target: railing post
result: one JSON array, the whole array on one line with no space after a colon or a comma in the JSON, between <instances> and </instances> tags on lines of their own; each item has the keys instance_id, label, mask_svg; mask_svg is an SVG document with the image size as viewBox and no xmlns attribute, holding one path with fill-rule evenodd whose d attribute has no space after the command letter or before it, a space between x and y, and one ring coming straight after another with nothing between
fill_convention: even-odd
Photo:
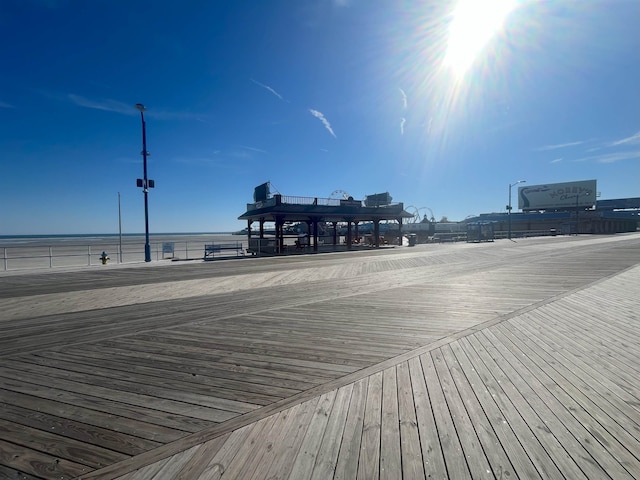
<instances>
[{"instance_id":1,"label":"railing post","mask_svg":"<svg viewBox=\"0 0 640 480\"><path fill-rule=\"evenodd\" d=\"M52 268L53 266L52 258L53 258L52 250L52 246L49 246L49 268Z\"/></svg>"},{"instance_id":2,"label":"railing post","mask_svg":"<svg viewBox=\"0 0 640 480\"><path fill-rule=\"evenodd\" d=\"M4 248L3 249L3 255L4 271L7 271L8 269L8 264L7 251L6 247Z\"/></svg>"},{"instance_id":3,"label":"railing post","mask_svg":"<svg viewBox=\"0 0 640 480\"><path fill-rule=\"evenodd\" d=\"M188 247L188 242L189 241L185 242L185 256L186 256L185 260L189 260Z\"/></svg>"},{"instance_id":4,"label":"railing post","mask_svg":"<svg viewBox=\"0 0 640 480\"><path fill-rule=\"evenodd\" d=\"M88 249L88 266L91 266L91 247L89 244Z\"/></svg>"}]
</instances>

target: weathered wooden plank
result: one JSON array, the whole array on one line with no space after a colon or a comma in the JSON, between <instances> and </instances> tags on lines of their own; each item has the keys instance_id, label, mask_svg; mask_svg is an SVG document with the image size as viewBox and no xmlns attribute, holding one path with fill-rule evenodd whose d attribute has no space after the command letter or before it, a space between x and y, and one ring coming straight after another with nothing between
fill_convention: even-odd
<instances>
[{"instance_id":1,"label":"weathered wooden plank","mask_svg":"<svg viewBox=\"0 0 640 480\"><path fill-rule=\"evenodd\" d=\"M231 433L229 433L206 442L192 447L194 450L191 456L172 477L175 480L188 480L198 478L207 466L211 458L215 456L230 437Z\"/></svg>"},{"instance_id":2,"label":"weathered wooden plank","mask_svg":"<svg viewBox=\"0 0 640 480\"><path fill-rule=\"evenodd\" d=\"M81 364L48 359L46 361L33 363L27 362L15 362L6 359L6 366L34 374L40 374L47 375L51 383L55 385L55 379L58 378L111 389L174 400L225 411L239 413L245 413L257 409L257 405L245 402L223 398L209 394L195 393L189 388L190 384L182 381L160 381L159 377L151 377L139 374L135 375L120 371L115 371L107 367L85 366Z\"/></svg>"},{"instance_id":3,"label":"weathered wooden plank","mask_svg":"<svg viewBox=\"0 0 640 480\"><path fill-rule=\"evenodd\" d=\"M0 478L4 480L40 480L34 476L18 470L2 465L0 465Z\"/></svg>"},{"instance_id":4,"label":"weathered wooden plank","mask_svg":"<svg viewBox=\"0 0 640 480\"><path fill-rule=\"evenodd\" d=\"M292 420L289 424L287 429L283 431L283 440L277 444L273 451L273 461L268 469L265 469L266 474L264 478L271 480L291 478L290 474L293 464L301 446L311 420L315 413L320 397L316 397L311 400L304 402L296 412L292 414Z\"/></svg>"},{"instance_id":5,"label":"weathered wooden plank","mask_svg":"<svg viewBox=\"0 0 640 480\"><path fill-rule=\"evenodd\" d=\"M366 396L368 385L368 378L366 377L353 383L353 389L348 411L343 435L334 475L334 480L345 480L349 479L354 480L357 478L358 466L364 423L364 415L366 400Z\"/></svg>"},{"instance_id":6,"label":"weathered wooden plank","mask_svg":"<svg viewBox=\"0 0 640 480\"><path fill-rule=\"evenodd\" d=\"M48 451L51 455L77 463L91 467L95 469L129 458L130 456L98 446L71 439L59 434L41 430L27 426L17 424L0 419L0 439L37 451Z\"/></svg>"},{"instance_id":7,"label":"weathered wooden plank","mask_svg":"<svg viewBox=\"0 0 640 480\"><path fill-rule=\"evenodd\" d=\"M160 446L160 442L151 441L132 435L116 433L112 430L76 421L73 417L65 418L47 414L37 410L32 410L18 406L0 402L0 419L15 424L27 426L34 429L61 435L86 444L99 445L113 451L128 455L136 455L150 449Z\"/></svg>"},{"instance_id":8,"label":"weathered wooden plank","mask_svg":"<svg viewBox=\"0 0 640 480\"><path fill-rule=\"evenodd\" d=\"M420 355L421 363L433 412L434 417L447 472L449 478L462 479L470 479L472 476L463 450L448 408L443 387L440 382L431 354Z\"/></svg>"},{"instance_id":9,"label":"weathered wooden plank","mask_svg":"<svg viewBox=\"0 0 640 480\"><path fill-rule=\"evenodd\" d=\"M322 480L334 477L338 456L344 433L345 425L353 388L353 384L349 384L338 389L336 395L322 440L322 442L318 450L315 463L311 477L312 480Z\"/></svg>"},{"instance_id":10,"label":"weathered wooden plank","mask_svg":"<svg viewBox=\"0 0 640 480\"><path fill-rule=\"evenodd\" d=\"M1 378L2 386L8 390L45 399L49 401L66 402L89 411L94 410L110 413L129 419L138 419L144 422L169 428L175 431L192 432L200 430L215 423L187 416L167 414L167 412L148 408L148 405L140 406L122 403L116 400L104 399L96 396L62 390L55 390L44 385L40 385L23 382L18 379L5 378ZM147 438L152 438L154 433L150 432ZM5 390L0 390L1 394Z\"/></svg>"},{"instance_id":11,"label":"weathered wooden plank","mask_svg":"<svg viewBox=\"0 0 640 480\"><path fill-rule=\"evenodd\" d=\"M171 459L170 458L166 458L158 462L145 466L134 472L129 473L118 477L113 480L152 480L156 475Z\"/></svg>"},{"instance_id":12,"label":"weathered wooden plank","mask_svg":"<svg viewBox=\"0 0 640 480\"><path fill-rule=\"evenodd\" d=\"M561 478L567 471L576 478L583 478L584 475L566 454L563 447L529 404L521 392L514 385L510 377L501 370L480 340L485 340L480 333L468 337L460 341L463 345L468 342L469 348L473 348L484 364L477 364L476 368L496 401L505 417L523 446L527 451L531 460L540 474L544 478Z\"/></svg>"},{"instance_id":13,"label":"weathered wooden plank","mask_svg":"<svg viewBox=\"0 0 640 480\"><path fill-rule=\"evenodd\" d=\"M33 450L27 447L9 442L4 440L4 434L0 441L0 465L11 466L11 468L35 477L54 480L63 479L71 479L93 469L90 467L45 453Z\"/></svg>"},{"instance_id":14,"label":"weathered wooden plank","mask_svg":"<svg viewBox=\"0 0 640 480\"><path fill-rule=\"evenodd\" d=\"M273 358L289 357L290 361L307 360L329 364L350 365L351 370L370 364L364 361L353 358L348 360L332 358L325 355L318 355L310 352L305 356L300 350L292 352L282 348L277 351L268 348L236 347L219 343L202 345L191 344L183 345L178 341L166 343L152 339L144 340L140 335L135 338L124 338L118 339L118 346L125 344L130 348L162 357L179 357L197 365L206 365L210 372L221 378L236 379L237 375L224 369L213 369L201 359L206 357L207 353L222 348L226 348L229 355L236 351L253 356L258 359L268 361ZM294 389L303 389L318 384L306 379L302 381L293 381L279 378L276 374L270 376L260 375L250 375L251 383L262 384L273 384L278 387ZM105 346L110 346L109 341L99 343Z\"/></svg>"},{"instance_id":15,"label":"weathered wooden plank","mask_svg":"<svg viewBox=\"0 0 640 480\"><path fill-rule=\"evenodd\" d=\"M594 370L570 352L570 347L559 349L558 345L552 338L545 334L541 334L536 337L538 347L536 354L548 360L554 368L548 370L549 375L567 390L571 396L579 402L586 409L593 412L593 416L618 438L630 442L629 446L640 451L640 420L636 410L625 403L618 400L615 395L610 395L604 382L590 381L590 377L586 374L576 375L581 372L581 367ZM595 405L599 407L594 409L590 406ZM618 408L611 408L613 404Z\"/></svg>"},{"instance_id":16,"label":"weathered wooden plank","mask_svg":"<svg viewBox=\"0 0 640 480\"><path fill-rule=\"evenodd\" d=\"M450 372L445 361L442 351L445 347L441 347L431 353L437 374L439 378L447 405L469 468L474 478L492 478L502 464L499 460L496 466L496 472L493 472L478 435L461 399Z\"/></svg>"},{"instance_id":17,"label":"weathered wooden plank","mask_svg":"<svg viewBox=\"0 0 640 480\"><path fill-rule=\"evenodd\" d=\"M380 472L380 452L381 430L382 402L382 391L383 377L382 372L378 372L369 377L364 417L363 430L357 476L357 480L366 480L379 478Z\"/></svg>"},{"instance_id":18,"label":"weathered wooden plank","mask_svg":"<svg viewBox=\"0 0 640 480\"><path fill-rule=\"evenodd\" d=\"M631 422L636 415L637 411L630 412L629 405L624 400L629 400L633 403L640 403L640 387L636 386L636 379L640 373L626 363L619 361L617 353L600 354L597 346L585 340L584 329L580 329L581 334L577 337L574 329L567 331L560 322L555 321L555 306L546 306L528 317L529 321L524 324L516 318L512 321L540 339L553 350L558 350L560 344L561 356L567 365L571 365L570 370L574 377L587 392L593 387L611 403L628 416ZM618 345L623 338L618 337L607 342L608 345ZM632 361L637 362L637 355ZM575 376L574 372L581 372Z\"/></svg>"},{"instance_id":19,"label":"weathered wooden plank","mask_svg":"<svg viewBox=\"0 0 640 480\"><path fill-rule=\"evenodd\" d=\"M119 355L123 356L125 362L129 361L134 364L153 365L161 370L178 371L190 375L201 376L213 386L267 395L270 394L280 397L292 396L299 392L299 388L289 388L273 385L244 381L244 376L231 374L220 377L216 371L211 371L209 363L205 356L201 356L197 349L191 349L193 355L185 356L180 354L166 355L159 352L163 351L155 345L149 346L140 343L132 342L131 346L125 343L117 349ZM133 348L133 344L137 346L138 352L122 353L122 349Z\"/></svg>"},{"instance_id":20,"label":"weathered wooden plank","mask_svg":"<svg viewBox=\"0 0 640 480\"><path fill-rule=\"evenodd\" d=\"M494 423L488 417L478 400L466 372L461 366L452 350L450 344L439 349L445 361L452 379L457 389L462 404L465 408L472 426L477 436L485 456L496 478L511 476L514 472L514 468L505 451L505 447L501 443L494 429Z\"/></svg>"},{"instance_id":21,"label":"weathered wooden plank","mask_svg":"<svg viewBox=\"0 0 640 480\"><path fill-rule=\"evenodd\" d=\"M214 456L210 457L208 463L197 478L204 480L217 480L221 479L227 469L228 469L236 455L250 434L254 425L248 425L233 432Z\"/></svg>"},{"instance_id":22,"label":"weathered wooden plank","mask_svg":"<svg viewBox=\"0 0 640 480\"><path fill-rule=\"evenodd\" d=\"M333 390L321 396L317 405L313 416L310 422L305 436L292 466L290 477L302 480L311 478L317 455L328 421L331 410L336 397L337 391Z\"/></svg>"},{"instance_id":23,"label":"weathered wooden plank","mask_svg":"<svg viewBox=\"0 0 640 480\"><path fill-rule=\"evenodd\" d=\"M485 412L498 439L498 443L492 447L496 449L503 448L514 470L505 469L499 471L498 478L502 475L506 478L514 474L519 478L525 478L529 479L542 478L531 461L527 452L514 432L511 426L501 411L491 392L491 387L486 385L478 372L482 361L463 339L450 344L451 349L467 378L482 410ZM462 395L464 401L469 403L470 392ZM462 347L464 343L468 348Z\"/></svg>"},{"instance_id":24,"label":"weathered wooden plank","mask_svg":"<svg viewBox=\"0 0 640 480\"><path fill-rule=\"evenodd\" d=\"M83 406L77 406L61 400L73 401L71 396L61 398L59 402L46 398L45 402L43 398L0 389L0 397L2 405L27 409L31 412L37 412L42 415L47 415L75 421L112 432L113 436L118 438L117 442L121 447L134 450L138 448L154 447L160 444L171 442L186 435L185 431L165 427L140 421L130 417L120 417L112 413L108 413ZM13 418L2 416L8 420ZM25 418L30 414L25 413Z\"/></svg>"},{"instance_id":25,"label":"weathered wooden plank","mask_svg":"<svg viewBox=\"0 0 640 480\"><path fill-rule=\"evenodd\" d=\"M213 422L220 422L232 418L237 415L235 413L219 409L199 406L196 399L188 398L181 400L169 399L152 395L148 393L129 393L126 385L121 385L122 390L115 390L108 387L109 383L100 381L87 375L76 376L69 372L64 373L64 376L72 379L60 378L55 378L56 373L61 373L54 369L45 369L39 374L34 373L24 364L19 364L21 368L28 371L28 381L44 386L54 387L64 390L77 393L83 393L86 389L86 384L91 385L91 394L101 398L139 406ZM24 380L25 375L23 371L12 370L2 366L0 370L0 376L17 381ZM47 374L55 377L54 381Z\"/></svg>"},{"instance_id":26,"label":"weathered wooden plank","mask_svg":"<svg viewBox=\"0 0 640 480\"><path fill-rule=\"evenodd\" d=\"M252 425L249 433L242 445L238 449L233 460L225 470L221 478L226 479L248 479L254 472L265 451L265 447L268 442L270 432L277 419L277 415L273 415L260 420Z\"/></svg>"},{"instance_id":27,"label":"weathered wooden plank","mask_svg":"<svg viewBox=\"0 0 640 480\"><path fill-rule=\"evenodd\" d=\"M431 404L421 364L418 357L413 357L408 363L417 422L424 470L426 478L434 479L441 478L446 478L446 468Z\"/></svg>"},{"instance_id":28,"label":"weathered wooden plank","mask_svg":"<svg viewBox=\"0 0 640 480\"><path fill-rule=\"evenodd\" d=\"M529 336L526 344L509 330L504 330L498 327L491 333L502 334L522 351L526 354L521 360L530 364L532 373L537 376L539 381L570 411L572 415L588 428L591 435L587 438L589 442L600 442L627 468L640 470L640 461L627 450L626 446L621 444L630 437L628 433L606 419L601 410L592 408L593 404L580 392L565 381L564 377L557 377L553 370L546 361L538 357L537 351L532 350L529 345L536 342ZM622 439L612 435L606 427L607 424L612 425L616 431L623 434ZM601 419L605 424L600 423Z\"/></svg>"},{"instance_id":29,"label":"weathered wooden plank","mask_svg":"<svg viewBox=\"0 0 640 480\"><path fill-rule=\"evenodd\" d=\"M292 425L297 419L297 415L302 408L299 404L274 415L275 421L268 436L265 439L262 445L259 446L259 451L255 458L257 465L253 468L250 476L244 475L245 480L264 480L266 478L266 472L270 469L273 464L277 454L278 446L285 442L285 438L287 434L292 429Z\"/></svg>"},{"instance_id":30,"label":"weathered wooden plank","mask_svg":"<svg viewBox=\"0 0 640 480\"><path fill-rule=\"evenodd\" d=\"M166 385L168 380L190 392L211 395L214 391L216 397L257 405L266 405L279 400L284 397L244 391L227 387L224 382L207 375L184 372L177 372L160 367L157 363L150 359L141 362L151 366L134 363L123 359L115 360L111 357L98 355L91 357L63 354L56 352L45 352L41 354L21 357L21 361L39 364L49 358L59 359L68 362L65 367L78 371L85 372L95 367L101 368L105 376L117 376L122 379L129 378L147 383Z\"/></svg>"},{"instance_id":31,"label":"weathered wooden plank","mask_svg":"<svg viewBox=\"0 0 640 480\"><path fill-rule=\"evenodd\" d=\"M403 478L407 478L419 480L425 478L424 468L416 414L416 408L414 404L413 393L408 363L403 361L396 367L398 410L400 433L401 469Z\"/></svg>"},{"instance_id":32,"label":"weathered wooden plank","mask_svg":"<svg viewBox=\"0 0 640 480\"><path fill-rule=\"evenodd\" d=\"M400 440L400 426L398 406L398 395L396 369L393 367L383 371L382 394L381 431L380 454L380 480L395 478L402 470L402 466Z\"/></svg>"},{"instance_id":33,"label":"weathered wooden plank","mask_svg":"<svg viewBox=\"0 0 640 480\"><path fill-rule=\"evenodd\" d=\"M571 414L570 408L558 401L545 386L538 379L535 374L536 369L532 367L528 360L520 351L514 350L515 345L511 343L499 332L493 330L488 332L483 332L489 342L483 342L487 349L492 353L495 360L512 380L521 393L527 398L548 429L557 437L564 447L574 458L582 460L592 458L588 463L580 462L581 469L587 472L588 478L604 477L607 473L615 478L625 478L627 474L617 461L590 439L591 435L588 429L588 425L584 425Z\"/></svg>"},{"instance_id":34,"label":"weathered wooden plank","mask_svg":"<svg viewBox=\"0 0 640 480\"><path fill-rule=\"evenodd\" d=\"M194 455L198 447L193 447L171 457L157 472L153 477L153 480L175 479L182 469Z\"/></svg>"}]
</instances>

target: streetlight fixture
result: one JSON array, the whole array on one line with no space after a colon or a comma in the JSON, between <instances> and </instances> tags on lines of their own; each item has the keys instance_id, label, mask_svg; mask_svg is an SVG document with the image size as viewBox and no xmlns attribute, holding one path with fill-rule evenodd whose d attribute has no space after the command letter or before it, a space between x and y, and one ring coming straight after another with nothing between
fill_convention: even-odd
<instances>
[{"instance_id":1,"label":"streetlight fixture","mask_svg":"<svg viewBox=\"0 0 640 480\"><path fill-rule=\"evenodd\" d=\"M137 179L137 186L143 188L145 213L145 262L151 262L151 251L149 239L148 199L148 188L154 188L154 181L147 178L147 157L149 153L146 148L146 126L143 112L147 109L143 104L138 103L134 107L140 111L142 126L142 151L141 153L143 157L143 179Z\"/></svg>"},{"instance_id":2,"label":"streetlight fixture","mask_svg":"<svg viewBox=\"0 0 640 480\"><path fill-rule=\"evenodd\" d=\"M511 239L511 212L512 208L511 204L512 194L511 196L512 188L512 187L518 184L527 182L525 181L527 180L519 180L512 184L509 184L509 202L507 206L508 216L508 239Z\"/></svg>"}]
</instances>

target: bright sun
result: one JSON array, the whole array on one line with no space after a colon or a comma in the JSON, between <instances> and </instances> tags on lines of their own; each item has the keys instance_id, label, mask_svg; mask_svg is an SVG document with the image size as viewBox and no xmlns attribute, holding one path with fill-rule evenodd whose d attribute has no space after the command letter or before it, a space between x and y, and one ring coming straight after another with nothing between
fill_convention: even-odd
<instances>
[{"instance_id":1,"label":"bright sun","mask_svg":"<svg viewBox=\"0 0 640 480\"><path fill-rule=\"evenodd\" d=\"M448 47L444 61L444 65L451 68L458 77L463 76L480 52L494 35L502 26L504 20L515 6L516 0L459 0L453 14L453 19L449 29Z\"/></svg>"}]
</instances>

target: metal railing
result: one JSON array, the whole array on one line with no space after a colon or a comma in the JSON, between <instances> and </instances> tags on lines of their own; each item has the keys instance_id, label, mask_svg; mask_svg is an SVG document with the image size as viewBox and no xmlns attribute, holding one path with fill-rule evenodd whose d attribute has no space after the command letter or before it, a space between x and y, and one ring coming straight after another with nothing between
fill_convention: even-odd
<instances>
[{"instance_id":1,"label":"metal railing","mask_svg":"<svg viewBox=\"0 0 640 480\"><path fill-rule=\"evenodd\" d=\"M107 263L124 264L133 264L145 261L144 244L123 244L121 252L119 244L106 243L105 244L77 245L25 246L12 246L0 247L0 271L10 271L92 266L102 265L101 255L104 251L109 258ZM152 257L155 261L168 260L195 260L204 258L205 244L213 242L204 240L200 242L159 242L151 244ZM222 252L218 257L236 257L235 252ZM241 244L246 248L245 242Z\"/></svg>"}]
</instances>

